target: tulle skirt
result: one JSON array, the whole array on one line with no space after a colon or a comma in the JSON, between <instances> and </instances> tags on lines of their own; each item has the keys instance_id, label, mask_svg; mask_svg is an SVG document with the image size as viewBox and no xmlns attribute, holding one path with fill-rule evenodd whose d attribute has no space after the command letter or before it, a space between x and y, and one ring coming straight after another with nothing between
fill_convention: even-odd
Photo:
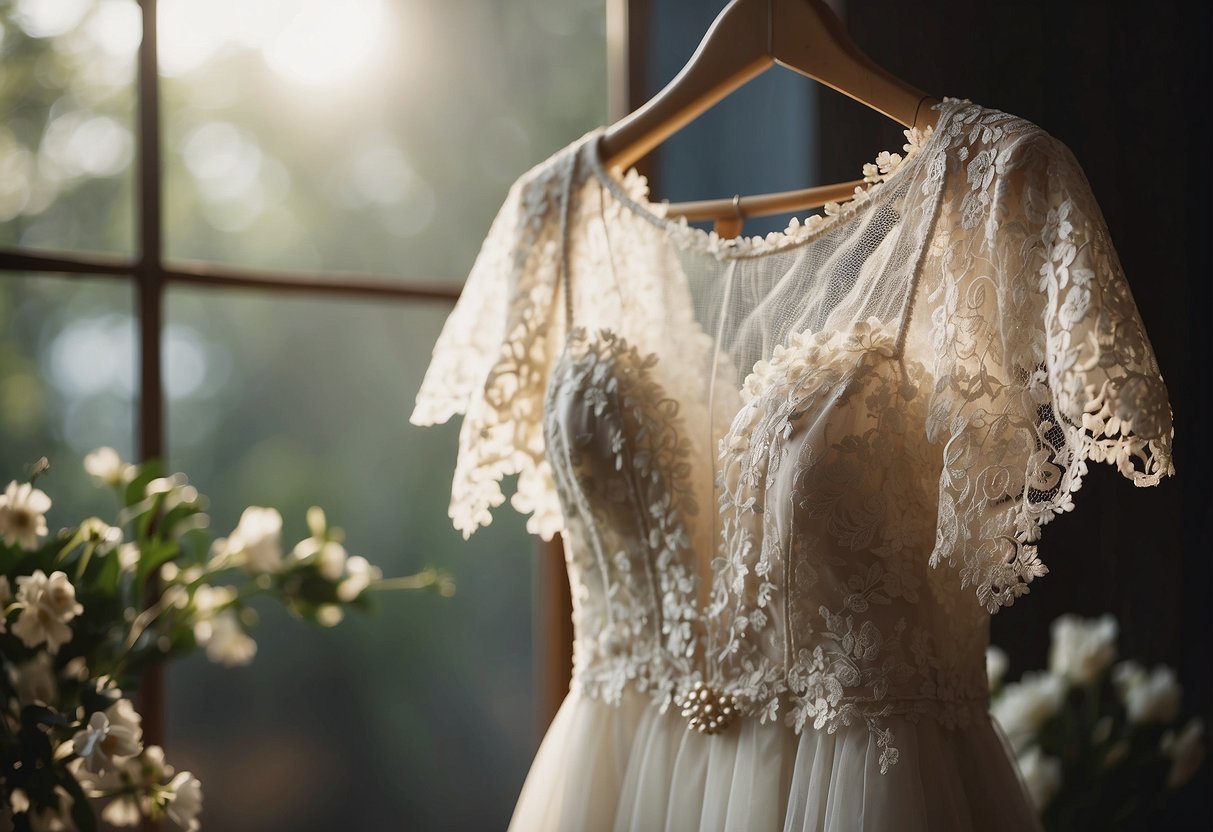
<instances>
[{"instance_id":1,"label":"tulle skirt","mask_svg":"<svg viewBox=\"0 0 1213 832\"><path fill-rule=\"evenodd\" d=\"M509 828L514 832L593 830L648 832L652 830L718 832L897 830L901 832L1032 830L1041 828L999 728L988 717L964 729L948 729L929 719L889 718L900 760L881 775L877 742L862 722L831 733L807 729L799 735L784 725L747 719L720 735L710 736L687 730L687 723L672 707L663 715L646 695L628 691L617 707L573 692L565 699L543 741L524 784Z\"/></svg>"}]
</instances>

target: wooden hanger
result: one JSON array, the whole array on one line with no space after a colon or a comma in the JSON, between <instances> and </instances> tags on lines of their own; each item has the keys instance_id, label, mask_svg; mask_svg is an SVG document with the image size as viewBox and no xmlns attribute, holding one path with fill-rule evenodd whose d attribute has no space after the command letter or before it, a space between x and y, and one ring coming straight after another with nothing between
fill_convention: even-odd
<instances>
[{"instance_id":1,"label":"wooden hanger","mask_svg":"<svg viewBox=\"0 0 1213 832\"><path fill-rule=\"evenodd\" d=\"M606 129L599 147L606 167L629 167L703 112L741 86L777 64L806 75L905 125L924 128L937 117L929 108L939 101L880 67L859 50L823 0L733 0L719 14L688 63L663 90L637 110ZM861 180L770 194L670 204L666 216L683 216L689 220L716 219L720 236L737 236L745 217L800 211L852 197L855 187L866 184Z\"/></svg>"}]
</instances>

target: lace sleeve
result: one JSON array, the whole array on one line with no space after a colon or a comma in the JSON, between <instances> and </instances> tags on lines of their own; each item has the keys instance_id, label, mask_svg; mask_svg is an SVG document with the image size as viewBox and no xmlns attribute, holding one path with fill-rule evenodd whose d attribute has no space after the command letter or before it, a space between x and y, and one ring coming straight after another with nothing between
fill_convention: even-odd
<instances>
[{"instance_id":1,"label":"lace sleeve","mask_svg":"<svg viewBox=\"0 0 1213 832\"><path fill-rule=\"evenodd\" d=\"M409 421L417 426L445 422L455 413L463 414L448 514L465 539L492 520L490 509L505 502L501 482L508 475L519 475L510 505L528 517L527 530L549 540L563 525L551 471L545 456L542 428L543 396L552 357L550 330L554 321L559 223L552 203L561 197L561 167L550 159L515 182L493 223L470 272L462 292L435 345Z\"/></svg>"},{"instance_id":2,"label":"lace sleeve","mask_svg":"<svg viewBox=\"0 0 1213 832\"><path fill-rule=\"evenodd\" d=\"M963 586L975 585L979 601L992 613L1028 591L1028 583L1047 572L1035 549L1042 525L1072 508L1089 460L1109 462L1138 486L1147 486L1174 472L1171 459L1172 423L1166 388L1099 208L1079 164L1065 145L1039 130L1002 149L995 146L965 157L968 187L961 232L936 291L931 330L936 366L928 436L944 444L937 535L931 565L943 560L959 566Z\"/></svg>"}]
</instances>

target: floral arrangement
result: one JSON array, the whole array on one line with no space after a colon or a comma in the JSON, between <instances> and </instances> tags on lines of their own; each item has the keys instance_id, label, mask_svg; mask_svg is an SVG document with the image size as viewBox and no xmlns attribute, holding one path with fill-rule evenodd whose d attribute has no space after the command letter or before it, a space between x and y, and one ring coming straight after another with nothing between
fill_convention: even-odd
<instances>
[{"instance_id":1,"label":"floral arrangement","mask_svg":"<svg viewBox=\"0 0 1213 832\"><path fill-rule=\"evenodd\" d=\"M247 602L256 595L274 598L299 617L330 627L341 621L346 608L366 608L370 589L433 588L447 596L454 590L449 577L430 568L414 576L386 580L365 558L347 554L341 529L328 525L323 511L315 506L306 514L309 535L283 554L281 514L273 508L247 507L230 536L211 540L205 500L180 472L165 477L158 462L128 465L111 448L101 448L84 458L85 469L97 483L114 491L120 507L114 525L94 516L49 537L45 516L52 502L34 483L50 466L40 459L27 483L11 482L0 497L0 814L0 830L95 830L97 805L103 821L118 827L165 819L190 832L200 827L201 783L190 771L175 772L158 746L144 744L140 716L126 693L145 671L198 649L225 666L248 663L258 647L247 631L256 619Z\"/></svg>"},{"instance_id":2,"label":"floral arrangement","mask_svg":"<svg viewBox=\"0 0 1213 832\"><path fill-rule=\"evenodd\" d=\"M1003 683L1007 665L1007 655L995 646L988 649L987 666L992 696L991 711L1012 746L1025 784L1048 830L1143 828L1152 824L1170 796L1192 778L1203 762L1203 722L1195 717L1180 721L1182 692L1172 668L1160 665L1148 671L1135 661L1117 661L1118 624L1111 615L1089 620L1066 614L1052 623L1048 670L1025 673L1018 682Z\"/></svg>"}]
</instances>

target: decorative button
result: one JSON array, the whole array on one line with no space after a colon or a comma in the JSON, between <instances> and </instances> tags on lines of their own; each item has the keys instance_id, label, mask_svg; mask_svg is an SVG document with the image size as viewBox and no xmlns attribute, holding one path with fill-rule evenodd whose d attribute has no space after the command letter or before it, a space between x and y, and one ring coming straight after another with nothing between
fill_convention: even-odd
<instances>
[{"instance_id":1,"label":"decorative button","mask_svg":"<svg viewBox=\"0 0 1213 832\"><path fill-rule=\"evenodd\" d=\"M689 719L689 727L701 733L712 735L722 732L729 726L738 713L738 703L734 695L722 693L702 682L696 682L692 690L681 697L677 704L682 708L681 715Z\"/></svg>"}]
</instances>

